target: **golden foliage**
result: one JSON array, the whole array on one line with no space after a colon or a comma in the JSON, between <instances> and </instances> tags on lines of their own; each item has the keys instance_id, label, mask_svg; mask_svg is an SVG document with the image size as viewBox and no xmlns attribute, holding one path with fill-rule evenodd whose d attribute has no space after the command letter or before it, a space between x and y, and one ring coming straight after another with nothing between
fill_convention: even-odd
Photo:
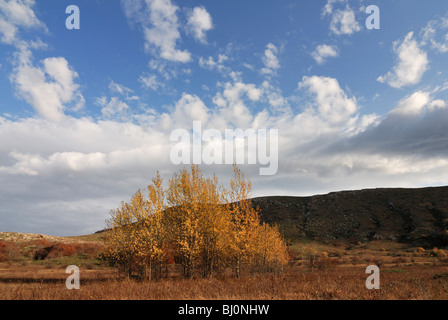
<instances>
[{"instance_id":1,"label":"golden foliage","mask_svg":"<svg viewBox=\"0 0 448 320\"><path fill-rule=\"evenodd\" d=\"M190 170L184 169L174 174L165 190L159 173L147 189L147 196L139 189L127 204L123 202L119 208L111 211L111 217L108 222L109 234L106 240L108 247L104 256L129 278L135 271L140 278L146 276L150 279L159 279L162 275L162 266L168 262L171 255L182 267L183 275L187 278L191 278L198 272L204 277L211 277L222 272L226 268L231 267L236 277L240 277L242 270L258 272L279 271L289 260L287 248L278 229L260 222L259 209L253 208L250 198L251 183L235 165L234 176L230 183L230 188L226 189L219 185L217 177L206 178L198 167L193 165Z\"/></svg>"}]
</instances>

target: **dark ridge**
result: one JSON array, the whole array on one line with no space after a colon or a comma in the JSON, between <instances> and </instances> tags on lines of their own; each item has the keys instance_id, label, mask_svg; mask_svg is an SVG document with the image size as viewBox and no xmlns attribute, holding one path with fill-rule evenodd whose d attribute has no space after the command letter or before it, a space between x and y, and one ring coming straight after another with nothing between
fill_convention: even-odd
<instances>
[{"instance_id":1,"label":"dark ridge","mask_svg":"<svg viewBox=\"0 0 448 320\"><path fill-rule=\"evenodd\" d=\"M429 248L434 246L443 247L448 246L448 187L432 187L417 189L370 189L355 191L344 191L309 197L262 197L253 199L253 205L260 207L262 220L271 224L277 224L287 240L296 242L302 239L358 241L387 240L396 241Z\"/></svg>"}]
</instances>

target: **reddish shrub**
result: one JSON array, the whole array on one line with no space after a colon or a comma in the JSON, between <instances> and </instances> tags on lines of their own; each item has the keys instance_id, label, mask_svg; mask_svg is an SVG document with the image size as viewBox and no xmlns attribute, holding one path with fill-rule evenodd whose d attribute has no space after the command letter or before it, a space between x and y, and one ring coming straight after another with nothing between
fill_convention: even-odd
<instances>
[{"instance_id":1,"label":"reddish shrub","mask_svg":"<svg viewBox=\"0 0 448 320\"><path fill-rule=\"evenodd\" d=\"M100 250L100 246L95 244L71 243L60 243L53 249L51 253L51 257L73 256L76 255L85 255L87 259L92 259L97 256Z\"/></svg>"},{"instance_id":2,"label":"reddish shrub","mask_svg":"<svg viewBox=\"0 0 448 320\"><path fill-rule=\"evenodd\" d=\"M86 256L89 259L91 259L97 256L100 250L100 247L96 244L90 244L88 243L83 245L82 251Z\"/></svg>"},{"instance_id":3,"label":"reddish shrub","mask_svg":"<svg viewBox=\"0 0 448 320\"><path fill-rule=\"evenodd\" d=\"M42 248L51 246L51 244L45 239L37 239L39 240L34 240L32 241L32 245L36 246L38 248Z\"/></svg>"},{"instance_id":4,"label":"reddish shrub","mask_svg":"<svg viewBox=\"0 0 448 320\"><path fill-rule=\"evenodd\" d=\"M0 241L0 262L10 261L14 261L18 260L21 255L20 253L20 249L14 243L5 241Z\"/></svg>"}]
</instances>

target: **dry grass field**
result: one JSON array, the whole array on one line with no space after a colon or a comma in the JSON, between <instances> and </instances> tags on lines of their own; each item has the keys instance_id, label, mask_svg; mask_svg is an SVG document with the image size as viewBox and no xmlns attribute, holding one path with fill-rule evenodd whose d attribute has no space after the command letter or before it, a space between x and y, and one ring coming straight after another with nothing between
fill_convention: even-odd
<instances>
[{"instance_id":1,"label":"dry grass field","mask_svg":"<svg viewBox=\"0 0 448 320\"><path fill-rule=\"evenodd\" d=\"M291 260L289 266L281 274L246 274L240 279L233 278L230 272L219 277L209 279L197 278L190 280L183 279L176 270L176 265L169 265L161 281L118 280L118 272L98 259L97 254L101 251L100 242L90 237L53 239L35 235L11 234L2 233L3 249L3 262L0 261L0 300L444 300L448 299L448 258L444 250L416 248L390 241L375 241L351 244L343 243L327 243L312 241L296 243L290 247ZM80 267L81 290L67 290L65 283L68 276L65 271L68 265L76 265ZM368 290L365 285L368 276L365 272L367 266L372 264L380 266L380 290ZM35 251L45 239L45 246L56 241L60 248L45 260L37 261L32 258Z\"/></svg>"},{"instance_id":2,"label":"dry grass field","mask_svg":"<svg viewBox=\"0 0 448 320\"><path fill-rule=\"evenodd\" d=\"M284 273L277 275L266 275L248 276L242 279L229 278L219 279L198 279L188 280L172 277L155 282L130 280L118 280L116 271L112 269L81 270L81 290L68 290L65 285L66 275L64 267L55 267L51 269L45 266L7 266L3 264L0 267L0 299L5 300L166 300L444 300L448 299L448 267L419 265L383 268L380 277L381 285L380 290L368 290L365 286L366 277L365 266L337 266L321 269L304 266L291 267Z\"/></svg>"}]
</instances>

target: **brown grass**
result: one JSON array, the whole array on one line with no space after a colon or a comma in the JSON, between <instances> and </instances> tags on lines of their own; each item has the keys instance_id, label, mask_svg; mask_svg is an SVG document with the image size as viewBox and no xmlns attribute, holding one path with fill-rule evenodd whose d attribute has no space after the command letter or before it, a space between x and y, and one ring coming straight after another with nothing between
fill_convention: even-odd
<instances>
[{"instance_id":1,"label":"brown grass","mask_svg":"<svg viewBox=\"0 0 448 320\"><path fill-rule=\"evenodd\" d=\"M289 268L284 274L247 277L240 279L229 278L223 279L200 279L188 280L173 278L155 282L128 280L118 281L116 271L109 269L81 270L81 290L67 290L65 286L65 268L59 267L50 269L35 265L6 267L3 263L0 267L0 299L7 300L86 300L90 299L105 300L265 300L411 300L436 300L448 298L448 277L439 275L447 274L448 268L444 266L406 266L399 269L381 268L381 290L367 290L365 286L365 266L335 266L331 268L321 269L302 266Z\"/></svg>"},{"instance_id":2,"label":"brown grass","mask_svg":"<svg viewBox=\"0 0 448 320\"><path fill-rule=\"evenodd\" d=\"M313 241L294 244L290 249L292 261L285 273L276 276L271 274L254 276L247 275L241 279L227 277L223 279L199 279L189 280L181 279L180 273L175 271L175 266L170 266L169 278L155 282L128 280L119 282L116 270L102 267L100 261L93 258L101 243L84 239L72 239L68 241L57 241L58 248L46 261L32 261L36 249L56 241L44 237L24 236L19 234L7 235L11 237L22 236L19 240L6 239L5 233L0 233L0 258L6 261L0 263L0 300L160 300L355 300L448 300L448 258L437 251L437 256L429 249L416 248L388 241L378 241L349 245L342 243L321 243ZM81 290L66 290L65 281L68 276L64 271L67 264L81 265ZM366 265L377 264L381 270L381 290L366 290L365 283L368 276L365 272ZM314 260L310 260L310 248L315 252Z\"/></svg>"}]
</instances>

